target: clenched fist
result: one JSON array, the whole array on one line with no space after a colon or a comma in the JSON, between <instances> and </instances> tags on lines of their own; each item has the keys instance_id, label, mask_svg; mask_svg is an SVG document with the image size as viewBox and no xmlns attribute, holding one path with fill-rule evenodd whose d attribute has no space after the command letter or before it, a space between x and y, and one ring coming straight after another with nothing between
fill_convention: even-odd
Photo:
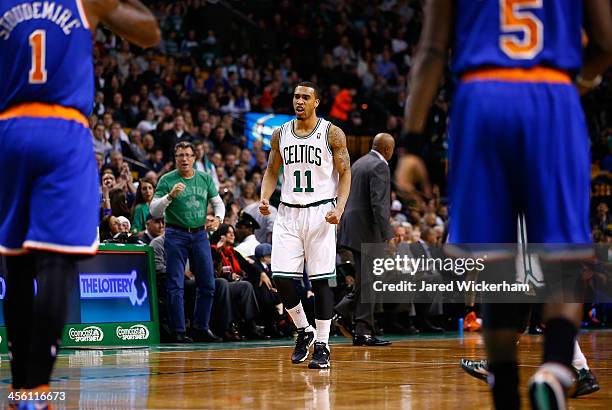
<instances>
[{"instance_id":1,"label":"clenched fist","mask_svg":"<svg viewBox=\"0 0 612 410\"><path fill-rule=\"evenodd\" d=\"M334 209L328 212L325 217L326 222L330 223L331 224L339 224L343 211L337 208L334 208Z\"/></svg>"},{"instance_id":2,"label":"clenched fist","mask_svg":"<svg viewBox=\"0 0 612 410\"><path fill-rule=\"evenodd\" d=\"M185 187L186 186L182 183L180 182L176 184L175 184L172 189L169 195L171 198L171 199L175 199L180 193L184 191Z\"/></svg>"},{"instance_id":3,"label":"clenched fist","mask_svg":"<svg viewBox=\"0 0 612 410\"><path fill-rule=\"evenodd\" d=\"M268 200L264 199L263 198L260 202L259 209L260 213L265 216L270 215L269 202Z\"/></svg>"}]
</instances>

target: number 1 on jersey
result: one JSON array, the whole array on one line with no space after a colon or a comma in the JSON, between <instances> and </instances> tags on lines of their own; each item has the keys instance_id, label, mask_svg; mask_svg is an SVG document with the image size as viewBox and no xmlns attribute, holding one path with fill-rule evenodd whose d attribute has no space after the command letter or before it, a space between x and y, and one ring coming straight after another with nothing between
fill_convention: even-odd
<instances>
[{"instance_id":1,"label":"number 1 on jersey","mask_svg":"<svg viewBox=\"0 0 612 410\"><path fill-rule=\"evenodd\" d=\"M306 186L305 191L301 186L301 172L300 170L296 170L295 172L294 170L294 176L296 181L295 186L293 190L293 192L314 192L314 188L312 186L311 175L311 171L309 170L305 171L304 174L306 178Z\"/></svg>"},{"instance_id":2,"label":"number 1 on jersey","mask_svg":"<svg viewBox=\"0 0 612 410\"><path fill-rule=\"evenodd\" d=\"M47 82L47 73L45 65L46 47L46 30L36 30L29 35L29 43L32 49L32 61L31 68L29 72L29 83L34 84L41 84Z\"/></svg>"}]
</instances>

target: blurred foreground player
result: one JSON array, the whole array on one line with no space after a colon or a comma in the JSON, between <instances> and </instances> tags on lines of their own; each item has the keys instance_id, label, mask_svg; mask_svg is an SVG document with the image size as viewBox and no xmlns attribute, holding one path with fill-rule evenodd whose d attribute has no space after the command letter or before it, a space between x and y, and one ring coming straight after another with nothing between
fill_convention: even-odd
<instances>
[{"instance_id":1,"label":"blurred foreground player","mask_svg":"<svg viewBox=\"0 0 612 410\"><path fill-rule=\"evenodd\" d=\"M472 1L431 0L427 7L421 42L411 73L410 95L406 107L405 129L407 141L419 141L425 119L443 72L450 42L454 38L452 70L459 80L451 113L449 135L449 181L451 210L449 243L516 243L516 222L518 213L525 213L531 243L586 244L590 242L589 221L589 153L587 132L578 95L571 79L575 74L577 86L583 91L598 85L612 58L612 29L609 0L584 1L589 41L583 64L581 50L583 5L581 1L502 0ZM533 408L565 409L565 394L572 381L571 362L581 309L579 304L558 304L547 308L543 364L530 381L530 397ZM519 408L515 319L517 306L512 304L491 304L486 306L485 337L489 359L489 379L496 408ZM401 160L398 170L398 184L405 189L410 183L405 162Z\"/></svg>"},{"instance_id":2,"label":"blurred foreground player","mask_svg":"<svg viewBox=\"0 0 612 410\"><path fill-rule=\"evenodd\" d=\"M7 289L4 305L11 362L13 391L28 392L47 389L67 311L67 290L72 288L77 276L76 261L79 255L91 255L96 253L99 193L97 169L87 117L93 106L94 79L92 53L92 35L100 22L125 38L142 47L148 47L158 43L160 37L158 25L150 11L137 0L115 1L62 0L39 2L15 0L1 0L0 5L0 144L0 253L6 255ZM46 408L47 402L13 402L10 406L22 408ZM33 278L37 279L37 293L35 297ZM80 223L73 224L75 216Z\"/></svg>"},{"instance_id":3,"label":"blurred foreground player","mask_svg":"<svg viewBox=\"0 0 612 410\"><path fill-rule=\"evenodd\" d=\"M291 360L295 365L308 359L309 347L314 343L314 352L308 367L314 369L322 369L330 367L329 333L333 314L334 298L328 280L335 278L336 252L336 226L340 221L349 195L351 179L350 163L345 134L340 128L317 116L316 111L320 101L320 94L316 84L301 81L294 90L293 103L296 119L287 122L273 131L268 167L263 178L259 211L264 215L270 215L269 200L277 184L279 170L283 166L283 177L281 199L273 230L271 264L272 274L280 297L299 332ZM315 312L316 332L309 322L296 291L294 281L302 280L305 264L315 297Z\"/></svg>"}]
</instances>

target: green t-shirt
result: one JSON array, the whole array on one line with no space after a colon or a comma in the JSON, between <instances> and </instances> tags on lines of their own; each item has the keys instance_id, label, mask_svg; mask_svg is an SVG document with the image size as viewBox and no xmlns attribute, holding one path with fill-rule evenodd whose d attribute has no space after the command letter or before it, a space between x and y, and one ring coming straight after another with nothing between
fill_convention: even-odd
<instances>
[{"instance_id":1,"label":"green t-shirt","mask_svg":"<svg viewBox=\"0 0 612 410\"><path fill-rule=\"evenodd\" d=\"M181 177L178 170L174 170L161 177L157 186L154 197L160 198L170 193L174 185L181 182L185 185L185 189L167 207L165 213L165 223L178 226L185 228L194 228L199 227L205 224L208 205L208 202L212 197L219 196L212 179L207 173L195 170L194 176L188 179Z\"/></svg>"},{"instance_id":2,"label":"green t-shirt","mask_svg":"<svg viewBox=\"0 0 612 410\"><path fill-rule=\"evenodd\" d=\"M142 203L137 205L134 209L133 219L132 224L132 232L137 233L144 231L146 228L146 219L149 213L149 203Z\"/></svg>"}]
</instances>

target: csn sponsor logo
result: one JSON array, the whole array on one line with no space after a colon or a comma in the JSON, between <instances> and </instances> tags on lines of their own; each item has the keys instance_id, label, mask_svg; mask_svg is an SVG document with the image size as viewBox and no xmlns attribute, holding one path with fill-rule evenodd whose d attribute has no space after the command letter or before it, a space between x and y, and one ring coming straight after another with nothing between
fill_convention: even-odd
<instances>
[{"instance_id":1,"label":"csn sponsor logo","mask_svg":"<svg viewBox=\"0 0 612 410\"><path fill-rule=\"evenodd\" d=\"M116 334L119 339L124 341L131 340L147 340L149 337L149 331L147 327L141 324L137 324L128 328L124 328L119 325L116 329Z\"/></svg>"},{"instance_id":2,"label":"csn sponsor logo","mask_svg":"<svg viewBox=\"0 0 612 410\"><path fill-rule=\"evenodd\" d=\"M76 342L99 342L103 340L104 336L102 329L96 326L89 326L80 330L72 328L70 328L69 333L69 338Z\"/></svg>"},{"instance_id":3,"label":"csn sponsor logo","mask_svg":"<svg viewBox=\"0 0 612 410\"><path fill-rule=\"evenodd\" d=\"M138 288L136 283L137 275L136 271L132 269L131 273L123 274L102 274L98 273L90 274L80 274L79 278L80 294L82 299L109 299L126 298L130 300L132 306L141 306L148 296L146 284L142 280L141 284L142 290L142 296L138 297Z\"/></svg>"}]
</instances>

